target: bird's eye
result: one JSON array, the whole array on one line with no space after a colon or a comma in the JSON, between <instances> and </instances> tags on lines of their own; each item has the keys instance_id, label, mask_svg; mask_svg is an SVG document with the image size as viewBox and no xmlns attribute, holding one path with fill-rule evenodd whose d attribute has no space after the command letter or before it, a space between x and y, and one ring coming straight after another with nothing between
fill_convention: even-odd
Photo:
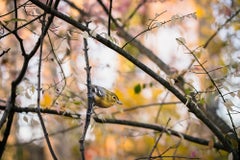
<instances>
[{"instance_id":1,"label":"bird's eye","mask_svg":"<svg viewBox=\"0 0 240 160\"><path fill-rule=\"evenodd\" d=\"M112 96L112 99L115 100L116 100L116 96Z\"/></svg>"}]
</instances>

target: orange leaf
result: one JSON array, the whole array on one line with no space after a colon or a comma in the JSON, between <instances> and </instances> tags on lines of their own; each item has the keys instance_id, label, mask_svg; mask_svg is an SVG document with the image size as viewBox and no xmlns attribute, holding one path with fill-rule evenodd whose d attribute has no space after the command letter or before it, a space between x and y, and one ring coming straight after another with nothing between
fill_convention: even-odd
<instances>
[{"instance_id":1,"label":"orange leaf","mask_svg":"<svg viewBox=\"0 0 240 160\"><path fill-rule=\"evenodd\" d=\"M49 93L45 93L43 96L42 101L41 99L40 105L44 108L50 108L51 104L52 106L53 99Z\"/></svg>"}]
</instances>

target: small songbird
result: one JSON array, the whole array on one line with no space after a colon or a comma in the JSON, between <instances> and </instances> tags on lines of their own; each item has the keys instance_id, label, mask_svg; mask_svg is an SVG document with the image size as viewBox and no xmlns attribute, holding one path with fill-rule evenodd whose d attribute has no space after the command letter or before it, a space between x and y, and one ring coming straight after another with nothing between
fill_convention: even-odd
<instances>
[{"instance_id":1,"label":"small songbird","mask_svg":"<svg viewBox=\"0 0 240 160\"><path fill-rule=\"evenodd\" d=\"M122 102L119 99L116 94L108 90L103 87L95 85L91 85L91 89L94 97L94 105L95 105L102 108L108 108L114 105L115 104L120 104L121 106Z\"/></svg>"}]
</instances>

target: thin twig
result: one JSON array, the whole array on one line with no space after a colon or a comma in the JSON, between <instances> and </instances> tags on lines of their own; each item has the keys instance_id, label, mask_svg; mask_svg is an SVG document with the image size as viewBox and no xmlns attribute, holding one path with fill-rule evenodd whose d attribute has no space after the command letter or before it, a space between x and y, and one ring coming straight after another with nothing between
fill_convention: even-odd
<instances>
[{"instance_id":1,"label":"thin twig","mask_svg":"<svg viewBox=\"0 0 240 160\"><path fill-rule=\"evenodd\" d=\"M233 15L232 13L232 17L231 15L222 25L220 25L217 29L210 37L205 43L203 46L203 48L207 48L207 47L212 40L224 26L225 26L230 22L231 22L233 18L237 16L240 12L240 9L238 9Z\"/></svg>"},{"instance_id":2,"label":"thin twig","mask_svg":"<svg viewBox=\"0 0 240 160\"><path fill-rule=\"evenodd\" d=\"M108 23L108 35L110 38L111 34L111 22L112 8L112 1L114 0L110 0L109 8L109 12Z\"/></svg>"},{"instance_id":3,"label":"thin twig","mask_svg":"<svg viewBox=\"0 0 240 160\"><path fill-rule=\"evenodd\" d=\"M50 137L61 134L68 132L80 127L82 125L80 124L78 125L76 125L65 129L59 130L49 134L49 138ZM42 140L46 137L38 137L40 138L36 138L29 140L31 141L21 143L17 143L12 145L8 145L8 147L15 147L27 145L40 140Z\"/></svg>"},{"instance_id":4,"label":"thin twig","mask_svg":"<svg viewBox=\"0 0 240 160\"><path fill-rule=\"evenodd\" d=\"M157 145L159 142L163 134L163 132L161 132L157 138L154 144L154 146L153 146L151 151L149 155L149 160L151 158L154 151L157 147ZM164 128L165 128L166 131L168 125L170 121L170 119L168 119L168 120Z\"/></svg>"},{"instance_id":5,"label":"thin twig","mask_svg":"<svg viewBox=\"0 0 240 160\"><path fill-rule=\"evenodd\" d=\"M158 109L157 114L155 119L155 123L159 123L158 122L160 115L161 112L163 107L160 105L160 107ZM164 102L168 96L169 93L168 90L164 96L162 102L163 100L163 105L164 103Z\"/></svg>"},{"instance_id":6,"label":"thin twig","mask_svg":"<svg viewBox=\"0 0 240 160\"><path fill-rule=\"evenodd\" d=\"M197 158L193 157L179 156L180 155L170 156L164 156L160 155L158 156L153 156L149 158L150 157L142 157L134 159L136 160L150 160L157 159L157 160L161 159L159 160L164 159L175 159L173 158L188 160L199 160L202 158L195 157Z\"/></svg>"},{"instance_id":7,"label":"thin twig","mask_svg":"<svg viewBox=\"0 0 240 160\"><path fill-rule=\"evenodd\" d=\"M60 61L55 52L55 49L54 49L52 41L50 36L48 32L47 34L51 48L53 50L51 50L53 54L54 58L56 61L61 71L61 72L63 79L64 84L63 85L60 90L60 91L57 92L57 95L55 99L53 100L52 105L53 106L58 99L60 97L66 86L66 77Z\"/></svg>"},{"instance_id":8,"label":"thin twig","mask_svg":"<svg viewBox=\"0 0 240 160\"><path fill-rule=\"evenodd\" d=\"M156 28L159 28L159 26L155 23L158 17L167 12L166 10L162 12L161 13L156 15L153 19L151 19L147 28L140 32L131 39L125 43L125 44L121 47L124 48L138 37L143 34ZM163 25L172 21L170 20L162 22L161 21L161 25ZM181 17L182 18L185 16Z\"/></svg>"},{"instance_id":9,"label":"thin twig","mask_svg":"<svg viewBox=\"0 0 240 160\"><path fill-rule=\"evenodd\" d=\"M54 115L67 117L75 119L81 119L81 114L68 112L64 111L60 111L46 108L47 109L40 108L40 112L46 114L50 114ZM27 113L31 112L32 113L37 113L39 109L35 108L23 107L13 107L12 111L13 110L14 112L21 113L25 113L23 112ZM6 110L6 106L0 105L0 110Z\"/></svg>"},{"instance_id":10,"label":"thin twig","mask_svg":"<svg viewBox=\"0 0 240 160\"><path fill-rule=\"evenodd\" d=\"M14 15L15 13L15 19L18 19L18 13L17 0L14 0L14 6L15 10ZM14 23L14 27L15 29L18 28L18 21L15 21Z\"/></svg>"},{"instance_id":11,"label":"thin twig","mask_svg":"<svg viewBox=\"0 0 240 160\"><path fill-rule=\"evenodd\" d=\"M42 63L43 49L43 45L44 37L42 37L41 40L39 59L38 69L37 78L38 76L37 89L37 114L43 131L48 148L51 154L53 159L56 160L58 159L54 151L48 135L47 130L45 126L44 121L41 114L40 110L41 106L40 108L41 90L42 92L41 85L41 79ZM45 23L46 15L44 15L42 22L42 33L43 35L45 25L46 25Z\"/></svg>"},{"instance_id":12,"label":"thin twig","mask_svg":"<svg viewBox=\"0 0 240 160\"><path fill-rule=\"evenodd\" d=\"M9 52L10 50L10 48L6 49L8 50L3 50L1 54L0 53L0 57Z\"/></svg>"},{"instance_id":13,"label":"thin twig","mask_svg":"<svg viewBox=\"0 0 240 160\"><path fill-rule=\"evenodd\" d=\"M42 14L38 16L26 23L13 30L8 29L0 20L0 25L1 25L6 29L8 30L8 33L4 34L5 35L0 36L0 40L1 39L9 35L14 33L23 28L30 24L31 24L35 21L39 19L44 15Z\"/></svg>"},{"instance_id":14,"label":"thin twig","mask_svg":"<svg viewBox=\"0 0 240 160\"><path fill-rule=\"evenodd\" d=\"M133 11L123 23L123 26L122 27L126 26L126 25L132 18L137 12L141 7L142 6L148 1L146 0L142 0L142 2L137 5L137 6Z\"/></svg>"},{"instance_id":15,"label":"thin twig","mask_svg":"<svg viewBox=\"0 0 240 160\"><path fill-rule=\"evenodd\" d=\"M79 141L80 145L80 151L82 160L85 160L85 155L84 150L85 152L85 148L84 143L85 145L85 140L87 132L91 119L92 112L93 108L93 96L92 91L90 85L91 87L91 77L90 72L91 68L89 64L88 49L88 43L86 38L84 38L84 51L86 66L85 68L87 76L87 86L88 94L87 92L88 98L88 106L87 110L85 123L83 133ZM88 24L91 22L87 22L86 26L88 27Z\"/></svg>"},{"instance_id":16,"label":"thin twig","mask_svg":"<svg viewBox=\"0 0 240 160\"><path fill-rule=\"evenodd\" d=\"M126 108L120 111L113 112L112 115L114 115L125 112L132 111L139 109L143 109L144 108L156 106L168 105L179 104L183 102L177 101L175 102L171 102L157 103L153 103L142 105L135 106L130 108Z\"/></svg>"},{"instance_id":17,"label":"thin twig","mask_svg":"<svg viewBox=\"0 0 240 160\"><path fill-rule=\"evenodd\" d=\"M13 11L10 11L7 13L0 15L0 19L1 18L10 14L14 12L15 12L16 9L19 9L24 6L28 4L27 3L31 2L29 1L27 1L25 2L12 10Z\"/></svg>"},{"instance_id":18,"label":"thin twig","mask_svg":"<svg viewBox=\"0 0 240 160\"><path fill-rule=\"evenodd\" d=\"M210 74L204 66L200 61L198 58L190 48L182 41L178 38L176 38L177 41L185 47L194 58L199 65L203 70L205 73L209 78L212 83L218 92L224 102L226 102L226 101L218 86L217 85Z\"/></svg>"}]
</instances>

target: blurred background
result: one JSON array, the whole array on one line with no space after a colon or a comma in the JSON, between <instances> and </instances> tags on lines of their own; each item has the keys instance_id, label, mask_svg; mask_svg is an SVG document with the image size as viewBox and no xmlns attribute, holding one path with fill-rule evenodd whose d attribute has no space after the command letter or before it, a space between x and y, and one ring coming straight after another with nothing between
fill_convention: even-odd
<instances>
[{"instance_id":1,"label":"blurred background","mask_svg":"<svg viewBox=\"0 0 240 160\"><path fill-rule=\"evenodd\" d=\"M235 126L239 127L239 81L240 31L239 14L225 25L224 23L239 9L240 1L222 0L202 1L164 0L124 0L112 2L112 15L118 23L122 25L125 31L134 37L145 30L145 32L136 37L139 42L165 63L168 69L164 69L149 57L149 53L142 53L141 47L131 42L125 45L129 40L124 36L122 31L112 22L111 27L111 36L108 35L108 16L104 11L98 0L91 0L87 1L81 0L75 1L61 0L57 10L80 22L91 21L89 27L96 33L108 38L128 52L172 84L175 85L174 79L180 75L185 79L178 89L186 95L191 92L196 93L198 102L202 104L204 110L208 113L208 107L213 105L217 114L231 127L230 119L227 115L226 108L231 111ZM116 93L123 104L106 109L96 108L94 110L99 118L123 119L151 124L155 124L210 141L209 145L205 146L190 142L172 135L145 129L115 124L105 124L97 123L92 120L86 139L86 159L90 160L109 159L133 159L148 156L160 135L160 139L152 155L159 155L179 159L183 157L199 159L227 159L228 153L224 151L214 149L211 144L217 140L210 130L192 114L188 110L173 94L122 56L93 39L88 37L88 51L91 68L92 83L102 86ZM52 143L59 159L80 159L79 142L84 124L87 104L86 77L83 37L84 33L58 18L55 18L44 40L42 61L41 108L81 114L81 119L69 118L57 115L42 114ZM48 150L40 124L36 113L24 112L15 115L14 124L3 159L16 159L20 160L33 159L52 159ZM11 83L21 71L23 60L19 44L13 34L3 36L8 32L2 27L0 33L0 46L1 52L10 49L7 53L0 55L0 103L3 107L11 91ZM37 99L37 73L39 61L39 52L37 52L30 62L23 80L18 87L16 105L20 107L35 108ZM18 31L27 53L31 51L41 33L40 21L36 20ZM29 1L20 0L16 2L19 6L17 22L20 26L44 12ZM14 13L8 13L14 10L12 1L2 0L0 4L0 20L11 29L14 25ZM208 71L228 102L222 102L209 78L186 48L175 39L178 38L188 46ZM222 28L206 47L203 46L220 26ZM110 1L102 0L103 4L108 7ZM3 130L0 135L3 137Z\"/></svg>"}]
</instances>

